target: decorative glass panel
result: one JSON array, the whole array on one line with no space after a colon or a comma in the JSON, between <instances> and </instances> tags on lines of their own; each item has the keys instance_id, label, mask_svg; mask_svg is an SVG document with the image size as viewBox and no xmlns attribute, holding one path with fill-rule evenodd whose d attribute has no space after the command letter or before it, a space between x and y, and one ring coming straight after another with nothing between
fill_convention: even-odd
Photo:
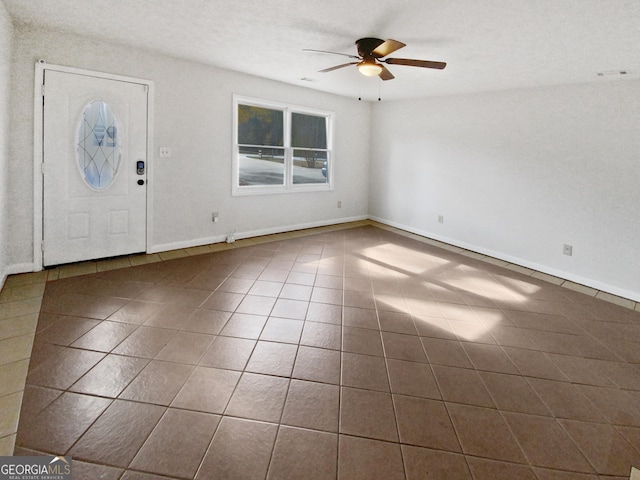
<instances>
[{"instance_id":1,"label":"decorative glass panel","mask_svg":"<svg viewBox=\"0 0 640 480\"><path fill-rule=\"evenodd\" d=\"M84 180L92 189L101 190L108 188L114 180L120 164L120 150L121 146L118 128L118 122L109 106L104 101L94 101L85 108L81 115L77 135L77 163Z\"/></svg>"}]
</instances>

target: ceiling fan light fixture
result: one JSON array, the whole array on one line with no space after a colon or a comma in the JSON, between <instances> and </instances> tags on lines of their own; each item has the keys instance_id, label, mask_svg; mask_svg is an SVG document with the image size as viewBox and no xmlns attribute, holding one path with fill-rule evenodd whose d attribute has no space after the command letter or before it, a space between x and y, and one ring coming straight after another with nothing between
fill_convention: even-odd
<instances>
[{"instance_id":1,"label":"ceiling fan light fixture","mask_svg":"<svg viewBox=\"0 0 640 480\"><path fill-rule=\"evenodd\" d=\"M371 60L364 60L356 65L360 73L364 75L369 77L378 76L382 71L382 66L378 64Z\"/></svg>"},{"instance_id":2,"label":"ceiling fan light fixture","mask_svg":"<svg viewBox=\"0 0 640 480\"><path fill-rule=\"evenodd\" d=\"M384 40L373 38L361 38L354 43L356 43L358 55L354 55L336 52L320 50L302 49L308 51L345 56L355 60L350 62L319 70L323 73L330 72L347 67L356 65L358 70L362 75L370 77L378 76L383 81L391 80L395 78L393 74L388 70L384 64L399 65L443 70L446 66L446 62L439 62L424 60L401 58L382 58L406 46L404 43L392 39Z\"/></svg>"}]
</instances>

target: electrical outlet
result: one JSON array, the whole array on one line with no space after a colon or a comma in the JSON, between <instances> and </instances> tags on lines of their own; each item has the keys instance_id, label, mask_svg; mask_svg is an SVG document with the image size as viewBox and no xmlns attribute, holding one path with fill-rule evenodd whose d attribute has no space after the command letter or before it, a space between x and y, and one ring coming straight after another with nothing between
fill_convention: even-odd
<instances>
[{"instance_id":1,"label":"electrical outlet","mask_svg":"<svg viewBox=\"0 0 640 480\"><path fill-rule=\"evenodd\" d=\"M442 224L444 223L444 219L443 215L439 215L438 217L438 221L441 225Z\"/></svg>"},{"instance_id":2,"label":"electrical outlet","mask_svg":"<svg viewBox=\"0 0 640 480\"><path fill-rule=\"evenodd\" d=\"M572 245L563 244L563 254L568 256L572 256Z\"/></svg>"},{"instance_id":3,"label":"electrical outlet","mask_svg":"<svg viewBox=\"0 0 640 480\"><path fill-rule=\"evenodd\" d=\"M170 157L171 155L171 151L170 147L160 147L159 150L159 155L161 158Z\"/></svg>"},{"instance_id":4,"label":"electrical outlet","mask_svg":"<svg viewBox=\"0 0 640 480\"><path fill-rule=\"evenodd\" d=\"M341 208L342 206L342 202L340 199L337 203L337 208Z\"/></svg>"}]
</instances>

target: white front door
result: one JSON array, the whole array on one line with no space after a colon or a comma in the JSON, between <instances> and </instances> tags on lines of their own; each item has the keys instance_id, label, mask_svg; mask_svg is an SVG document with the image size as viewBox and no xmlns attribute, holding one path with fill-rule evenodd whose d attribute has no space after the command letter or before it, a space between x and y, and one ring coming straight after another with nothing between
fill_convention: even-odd
<instances>
[{"instance_id":1,"label":"white front door","mask_svg":"<svg viewBox=\"0 0 640 480\"><path fill-rule=\"evenodd\" d=\"M143 84L46 69L44 73L43 156L43 265L48 266L146 251L147 177L147 87Z\"/></svg>"}]
</instances>

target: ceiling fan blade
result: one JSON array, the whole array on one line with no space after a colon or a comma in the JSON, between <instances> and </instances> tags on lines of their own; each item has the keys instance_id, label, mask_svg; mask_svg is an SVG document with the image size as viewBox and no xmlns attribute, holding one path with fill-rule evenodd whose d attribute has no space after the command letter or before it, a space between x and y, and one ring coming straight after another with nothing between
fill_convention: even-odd
<instances>
[{"instance_id":1,"label":"ceiling fan blade","mask_svg":"<svg viewBox=\"0 0 640 480\"><path fill-rule=\"evenodd\" d=\"M352 62L344 64L343 64L332 67L318 71L324 73L328 72L342 68L360 63L361 62Z\"/></svg>"},{"instance_id":2,"label":"ceiling fan blade","mask_svg":"<svg viewBox=\"0 0 640 480\"><path fill-rule=\"evenodd\" d=\"M310 49L303 49L303 51L331 54L345 56L350 57L348 58L360 59L360 57L351 54L347 54L336 52L327 51Z\"/></svg>"},{"instance_id":3,"label":"ceiling fan blade","mask_svg":"<svg viewBox=\"0 0 640 480\"><path fill-rule=\"evenodd\" d=\"M406 46L406 44L392 39L388 39L374 49L373 49L372 53L376 58L384 57L396 51L397 50Z\"/></svg>"},{"instance_id":4,"label":"ceiling fan blade","mask_svg":"<svg viewBox=\"0 0 640 480\"><path fill-rule=\"evenodd\" d=\"M379 77L383 80L390 80L395 78L391 72L383 65L379 65L382 67L382 71L380 72Z\"/></svg>"},{"instance_id":5,"label":"ceiling fan blade","mask_svg":"<svg viewBox=\"0 0 640 480\"><path fill-rule=\"evenodd\" d=\"M445 62L441 62L421 60L408 59L396 58L388 58L390 59L381 60L386 63L391 64L411 66L427 68L438 69L443 69L447 66Z\"/></svg>"}]
</instances>

